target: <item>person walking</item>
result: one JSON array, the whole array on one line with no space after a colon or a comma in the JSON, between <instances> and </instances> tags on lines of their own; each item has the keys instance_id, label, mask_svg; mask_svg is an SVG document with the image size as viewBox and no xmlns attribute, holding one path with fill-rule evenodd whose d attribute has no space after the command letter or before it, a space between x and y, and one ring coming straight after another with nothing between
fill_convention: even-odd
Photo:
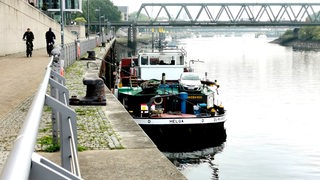
<instances>
[{"instance_id":1,"label":"person walking","mask_svg":"<svg viewBox=\"0 0 320 180\"><path fill-rule=\"evenodd\" d=\"M54 42L54 41L56 38L55 34L53 33L51 28L48 28L50 29L46 32L45 36L46 40L47 52L49 56L51 56L51 52L53 48Z\"/></svg>"},{"instance_id":2,"label":"person walking","mask_svg":"<svg viewBox=\"0 0 320 180\"><path fill-rule=\"evenodd\" d=\"M29 56L32 57L33 45L34 35L32 31L31 32L30 28L27 28L27 30L24 34L23 36L23 40L27 41L26 42L26 54L28 58Z\"/></svg>"}]
</instances>

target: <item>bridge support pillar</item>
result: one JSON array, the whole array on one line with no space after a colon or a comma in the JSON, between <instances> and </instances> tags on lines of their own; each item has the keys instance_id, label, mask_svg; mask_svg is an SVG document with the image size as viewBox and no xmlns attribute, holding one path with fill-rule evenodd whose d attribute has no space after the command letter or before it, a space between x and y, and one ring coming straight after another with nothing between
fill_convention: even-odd
<instances>
[{"instance_id":1,"label":"bridge support pillar","mask_svg":"<svg viewBox=\"0 0 320 180\"><path fill-rule=\"evenodd\" d=\"M128 29L128 47L133 49L137 48L136 47L137 41L136 43L137 35L137 28L135 26L131 25L130 26Z\"/></svg>"}]
</instances>

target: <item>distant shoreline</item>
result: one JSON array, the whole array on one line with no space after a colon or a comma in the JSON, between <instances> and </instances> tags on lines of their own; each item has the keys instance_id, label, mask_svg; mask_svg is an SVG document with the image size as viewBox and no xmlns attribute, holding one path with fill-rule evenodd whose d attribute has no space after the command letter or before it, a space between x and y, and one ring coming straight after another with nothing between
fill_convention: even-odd
<instances>
[{"instance_id":1,"label":"distant shoreline","mask_svg":"<svg viewBox=\"0 0 320 180\"><path fill-rule=\"evenodd\" d=\"M292 49L303 50L320 50L320 42L318 41L303 41L296 38L295 38L288 40L284 40L280 38L279 38L270 42L270 43L274 43L279 44L283 46L288 46L294 48Z\"/></svg>"}]
</instances>

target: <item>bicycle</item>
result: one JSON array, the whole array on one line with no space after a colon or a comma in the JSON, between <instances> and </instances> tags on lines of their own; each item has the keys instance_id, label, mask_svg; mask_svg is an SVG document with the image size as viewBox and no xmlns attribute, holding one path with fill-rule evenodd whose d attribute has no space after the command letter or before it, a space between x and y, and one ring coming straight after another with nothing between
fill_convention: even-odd
<instances>
[{"instance_id":1,"label":"bicycle","mask_svg":"<svg viewBox=\"0 0 320 180\"><path fill-rule=\"evenodd\" d=\"M27 57L32 57L33 46L32 42L28 41L26 41L26 53Z\"/></svg>"},{"instance_id":2,"label":"bicycle","mask_svg":"<svg viewBox=\"0 0 320 180\"><path fill-rule=\"evenodd\" d=\"M53 50L53 46L54 42L50 42L48 43L47 44L47 53L50 57L52 55L51 51Z\"/></svg>"}]
</instances>

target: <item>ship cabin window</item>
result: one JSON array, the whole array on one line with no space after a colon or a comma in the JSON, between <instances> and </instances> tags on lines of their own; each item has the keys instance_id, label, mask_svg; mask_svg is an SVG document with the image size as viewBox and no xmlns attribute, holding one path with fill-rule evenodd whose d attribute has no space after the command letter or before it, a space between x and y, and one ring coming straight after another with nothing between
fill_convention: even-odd
<instances>
[{"instance_id":1,"label":"ship cabin window","mask_svg":"<svg viewBox=\"0 0 320 180\"><path fill-rule=\"evenodd\" d=\"M148 56L141 56L141 65L148 65Z\"/></svg>"},{"instance_id":2,"label":"ship cabin window","mask_svg":"<svg viewBox=\"0 0 320 180\"><path fill-rule=\"evenodd\" d=\"M170 65L171 63L171 56L160 56L159 58L160 62L159 60L159 65Z\"/></svg>"},{"instance_id":3,"label":"ship cabin window","mask_svg":"<svg viewBox=\"0 0 320 180\"><path fill-rule=\"evenodd\" d=\"M150 65L155 65L159 64L159 58L150 58Z\"/></svg>"},{"instance_id":4,"label":"ship cabin window","mask_svg":"<svg viewBox=\"0 0 320 180\"><path fill-rule=\"evenodd\" d=\"M175 56L172 56L170 63L170 65L175 65Z\"/></svg>"},{"instance_id":5,"label":"ship cabin window","mask_svg":"<svg viewBox=\"0 0 320 180\"><path fill-rule=\"evenodd\" d=\"M180 61L180 65L184 65L184 57L182 56L179 57Z\"/></svg>"},{"instance_id":6,"label":"ship cabin window","mask_svg":"<svg viewBox=\"0 0 320 180\"><path fill-rule=\"evenodd\" d=\"M155 55L143 55L139 57L139 64L142 65L152 65L150 66L157 65L184 65L184 57L179 54L175 54L175 55L168 56L164 55L157 56Z\"/></svg>"},{"instance_id":7,"label":"ship cabin window","mask_svg":"<svg viewBox=\"0 0 320 180\"><path fill-rule=\"evenodd\" d=\"M133 62L132 66L134 67L134 66L138 65L138 58L133 58Z\"/></svg>"}]
</instances>

